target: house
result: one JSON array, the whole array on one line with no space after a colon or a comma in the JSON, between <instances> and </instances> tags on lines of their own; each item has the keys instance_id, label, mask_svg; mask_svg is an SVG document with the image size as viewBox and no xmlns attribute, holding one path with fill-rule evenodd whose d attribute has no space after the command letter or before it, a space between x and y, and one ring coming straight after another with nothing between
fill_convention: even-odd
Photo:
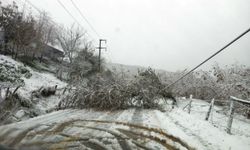
<instances>
[{"instance_id":1,"label":"house","mask_svg":"<svg viewBox=\"0 0 250 150\"><path fill-rule=\"evenodd\" d=\"M55 60L59 60L63 59L64 55L64 52L59 48L58 47L47 44L42 52L43 57L44 57Z\"/></svg>"}]
</instances>

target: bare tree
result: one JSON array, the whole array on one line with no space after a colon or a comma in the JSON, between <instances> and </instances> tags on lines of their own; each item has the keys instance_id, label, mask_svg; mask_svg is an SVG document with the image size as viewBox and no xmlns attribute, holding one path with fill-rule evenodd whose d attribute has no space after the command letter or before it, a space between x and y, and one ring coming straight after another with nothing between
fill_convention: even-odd
<instances>
[{"instance_id":1,"label":"bare tree","mask_svg":"<svg viewBox=\"0 0 250 150\"><path fill-rule=\"evenodd\" d=\"M54 37L55 31L54 27L51 23L50 24L51 20L49 17L46 12L41 13L38 19L35 19L30 11L28 14L25 14L26 11L24 9L21 13L18 9L18 6L13 1L13 5L1 6L0 23L0 28L5 31L4 32L5 37L3 38L5 39L4 46L4 51L11 49L12 53L16 59L19 54L23 54L24 56L28 56L38 54L40 55L40 58L42 58L43 51L45 47L48 43L52 43L53 44L55 40L55 35ZM13 47L8 47L6 46L10 45ZM25 9L27 8L22 8Z\"/></svg>"},{"instance_id":2,"label":"bare tree","mask_svg":"<svg viewBox=\"0 0 250 150\"><path fill-rule=\"evenodd\" d=\"M0 27L4 32L4 51L7 51L8 49L8 45L11 43L14 43L15 33L16 22L18 14L18 7L14 1L13 4L5 6L0 5L1 6L0 23ZM13 45L15 44L11 44Z\"/></svg>"},{"instance_id":3,"label":"bare tree","mask_svg":"<svg viewBox=\"0 0 250 150\"><path fill-rule=\"evenodd\" d=\"M78 27L76 27L73 25L69 28L65 30L67 31L63 32L62 32L58 35L57 39L59 43L64 51L65 55L71 64L73 62L73 58L77 55L77 53L81 48L84 44L86 40L85 39L84 37L85 33L81 31L82 30Z\"/></svg>"},{"instance_id":4,"label":"bare tree","mask_svg":"<svg viewBox=\"0 0 250 150\"><path fill-rule=\"evenodd\" d=\"M25 15L24 12L20 12L17 6L13 1L13 5L1 6L0 24L0 28L4 30L4 41L5 39L4 46L4 50L7 51L8 49L7 45L12 45L12 48L8 47L12 50L12 54L14 54L16 59L19 53L20 55L21 53L25 55L27 54L27 50L30 45L32 42L36 32L34 27L35 23L35 20L31 14Z\"/></svg>"},{"instance_id":5,"label":"bare tree","mask_svg":"<svg viewBox=\"0 0 250 150\"><path fill-rule=\"evenodd\" d=\"M33 54L39 54L40 61L42 60L43 56L43 52L46 47L46 45L55 43L55 34L56 30L54 25L51 23L51 19L46 12L42 12L44 13L41 13L38 20L36 25L36 29L37 33L35 39L35 46L36 52L33 52Z\"/></svg>"},{"instance_id":6,"label":"bare tree","mask_svg":"<svg viewBox=\"0 0 250 150\"><path fill-rule=\"evenodd\" d=\"M16 23L15 34L15 40L16 48L15 57L16 59L19 52L25 56L27 56L29 51L28 50L30 47L33 41L33 38L36 34L35 26L35 22L34 18L30 15L29 14L26 18L23 13L22 15L19 16Z\"/></svg>"}]
</instances>

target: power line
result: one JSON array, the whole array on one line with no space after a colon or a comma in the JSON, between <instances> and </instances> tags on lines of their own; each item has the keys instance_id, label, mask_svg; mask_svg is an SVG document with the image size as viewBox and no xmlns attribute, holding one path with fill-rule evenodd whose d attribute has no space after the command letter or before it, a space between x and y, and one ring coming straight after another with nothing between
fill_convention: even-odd
<instances>
[{"instance_id":1,"label":"power line","mask_svg":"<svg viewBox=\"0 0 250 150\"><path fill-rule=\"evenodd\" d=\"M78 25L82 27L84 30L84 28L77 20L69 11L63 4L64 3L62 3L58 0L57 0L58 2L63 8L73 19L77 24L78 22ZM42 11L31 2L32 1L27 0L27 1L30 5L31 6L41 14L42 14ZM84 32L88 35L90 35L88 36L92 39L91 42L94 42L95 41L93 37L87 32ZM57 23L56 23L52 20L48 20L52 22L53 25L54 23L56 27L57 26L62 29L62 27L57 25ZM99 37L100 37L98 33L96 32ZM69 34L68 31L67 34ZM90 22L89 24L91 25ZM92 27L94 30L93 26Z\"/></svg>"},{"instance_id":2,"label":"power line","mask_svg":"<svg viewBox=\"0 0 250 150\"><path fill-rule=\"evenodd\" d=\"M38 13L42 14L43 12L37 7L29 0L24 0L27 1L29 5L35 9L37 12L38 10ZM56 22L52 20L47 20L52 24L53 24L57 27L61 29L63 31L64 30L63 27L59 26ZM90 38L95 39L93 37L86 32L84 32L90 36ZM67 32L64 32L69 35L71 35ZM83 28L82 25L81 27ZM92 39L91 41L93 41Z\"/></svg>"},{"instance_id":3,"label":"power line","mask_svg":"<svg viewBox=\"0 0 250 150\"><path fill-rule=\"evenodd\" d=\"M86 21L91 28L99 38L101 37L99 33L98 33L96 29L95 31L95 29L84 15L77 5L75 3L73 0L71 0L71 2L73 5L77 10L80 14L82 18Z\"/></svg>"},{"instance_id":4,"label":"power line","mask_svg":"<svg viewBox=\"0 0 250 150\"><path fill-rule=\"evenodd\" d=\"M69 15L70 15L73 20L80 26L84 29L84 28L78 21L70 12L60 0L57 0L57 1L63 8L68 14ZM94 39L90 34L86 32L90 37Z\"/></svg>"},{"instance_id":5,"label":"power line","mask_svg":"<svg viewBox=\"0 0 250 150\"><path fill-rule=\"evenodd\" d=\"M42 11L32 3L28 0L26 0L30 5L40 13L42 13Z\"/></svg>"},{"instance_id":6,"label":"power line","mask_svg":"<svg viewBox=\"0 0 250 150\"><path fill-rule=\"evenodd\" d=\"M64 10L69 14L67 15L70 15L73 20L77 23L79 24L77 25L80 25L81 27L81 25L78 21L70 12L64 5L60 0L57 0L57 1L60 5L61 6L62 6Z\"/></svg>"},{"instance_id":7,"label":"power line","mask_svg":"<svg viewBox=\"0 0 250 150\"><path fill-rule=\"evenodd\" d=\"M31 6L37 11L41 14L43 13L41 10L28 0L25 0L25 2L28 2L30 6ZM52 20L48 20L51 24L55 24L53 25L60 27L58 28L63 28L61 27L57 24L57 23Z\"/></svg>"},{"instance_id":8,"label":"power line","mask_svg":"<svg viewBox=\"0 0 250 150\"><path fill-rule=\"evenodd\" d=\"M25 2L28 2L31 7L33 7L37 12L38 10L38 13L42 14L43 12L30 1L29 0L25 0ZM62 27L57 24L57 23L52 20L47 20L52 24L53 24L59 28L64 29Z\"/></svg>"},{"instance_id":9,"label":"power line","mask_svg":"<svg viewBox=\"0 0 250 150\"><path fill-rule=\"evenodd\" d=\"M233 40L219 50L215 53L209 57L201 63L195 67L190 71L181 77L171 84L166 87L167 88L168 88L172 86L181 80L195 70L205 63L218 54L228 47L236 41L242 37L250 31L250 28L248 29Z\"/></svg>"}]
</instances>

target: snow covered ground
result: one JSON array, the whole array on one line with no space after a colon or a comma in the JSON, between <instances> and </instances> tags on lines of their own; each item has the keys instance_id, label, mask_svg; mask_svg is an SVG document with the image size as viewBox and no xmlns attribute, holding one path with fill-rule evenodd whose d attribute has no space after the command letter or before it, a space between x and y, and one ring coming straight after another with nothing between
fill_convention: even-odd
<instances>
[{"instance_id":1,"label":"snow covered ground","mask_svg":"<svg viewBox=\"0 0 250 150\"><path fill-rule=\"evenodd\" d=\"M120 111L109 111L103 112L90 109L76 110L71 109L58 111L24 121L4 126L0 126L0 143L6 146L30 148L39 147L42 149L53 148L67 148L111 149L173 149L226 150L249 150L250 146L250 138L249 134L250 128L250 121L243 118L234 120L232 135L226 134L225 128L217 126L224 126L224 121L216 122L224 115L215 111L222 108L216 107L213 113L213 120L205 121L205 116L208 109L208 103L198 100L193 101L194 105L189 115L183 108L189 100L179 102L179 107L172 110L168 108L165 113L157 110L137 109L132 109Z\"/></svg>"},{"instance_id":2,"label":"snow covered ground","mask_svg":"<svg viewBox=\"0 0 250 150\"><path fill-rule=\"evenodd\" d=\"M28 79L24 78L25 86L21 88L20 88L19 92L23 97L30 98L31 94L32 91L37 90L43 86L44 87L49 87L53 86L58 85L58 89L62 89L62 88L66 87L67 83L63 82L55 77L53 74L49 73L44 73L38 72L31 70L32 75L31 78ZM36 105L37 108L44 111L49 110L54 107L58 104L60 100L59 93L56 93L58 94L52 96L41 99L40 98L38 102Z\"/></svg>"},{"instance_id":3,"label":"snow covered ground","mask_svg":"<svg viewBox=\"0 0 250 150\"><path fill-rule=\"evenodd\" d=\"M63 82L55 77L55 75L51 74L52 73L34 71L33 69L27 66L25 66L30 72L33 75L29 78L22 77L25 83L25 85L19 89L19 93L24 97L29 98L32 91L39 89L42 86L46 87L49 86L58 85L58 88L62 88L66 86L68 84L64 82ZM4 62L4 61L15 65L15 67L22 66L24 66L25 65L21 62L13 60L10 56L8 56L0 55L0 62Z\"/></svg>"},{"instance_id":4,"label":"snow covered ground","mask_svg":"<svg viewBox=\"0 0 250 150\"><path fill-rule=\"evenodd\" d=\"M35 109L41 111L43 115L30 119L25 117L25 110L21 109L16 112L15 116L23 121L2 126L0 126L0 150L2 145L14 148L32 149L36 148L41 149L105 149L183 149L214 150L250 150L250 121L244 117L239 115L235 115L232 128L232 135L227 134L225 130L227 121L227 115L222 111L223 107L215 106L211 116L208 121L204 121L209 105L207 102L199 100L193 100L190 114L182 107L186 106L189 100L179 100L177 108L172 109L165 105L166 112L162 112L157 110L137 109L131 109L119 111L97 111L90 109L76 110L70 109L57 111L46 114L46 110L49 110L57 105L60 99L60 92L55 95L47 98L38 99L35 105ZM32 75L30 78L21 77L24 81L25 85L17 91L23 97L29 99L33 90L38 90L42 85L43 87L58 85L59 89L64 87L68 84L57 79L53 74L49 73L35 71L31 68L26 66ZM0 62L6 61L12 64L16 67L25 65L6 56L0 55Z\"/></svg>"},{"instance_id":5,"label":"snow covered ground","mask_svg":"<svg viewBox=\"0 0 250 150\"><path fill-rule=\"evenodd\" d=\"M49 97L43 98L44 97L38 98L33 98L32 103L34 104L34 108L31 109L35 110L38 114L44 114L48 110L52 109L53 108L58 104L60 100L60 96L61 92L62 92L62 88L66 87L67 83L64 82L55 77L55 75L51 73L45 72L40 72L35 70L28 66L26 66L21 62L13 60L10 56L8 56L0 55L0 63L4 62L16 68L17 68L21 66L29 70L29 72L33 75L28 78L24 76L19 77L24 81L24 85L18 89L17 93L23 98L27 100L31 100L32 98L31 97L32 91L37 90L42 87L49 87L57 85L57 88L61 90L58 90L55 95ZM28 110L23 110L23 108L19 108L22 110L16 110L16 112L12 112L16 115L14 117L19 119L20 120L28 119L30 117L28 116L24 116L26 115ZM6 84L8 85L9 83L0 82L0 87L5 85ZM3 96L4 96L6 88L2 90L1 91ZM11 90L15 89L17 85L13 84Z\"/></svg>"},{"instance_id":6,"label":"snow covered ground","mask_svg":"<svg viewBox=\"0 0 250 150\"><path fill-rule=\"evenodd\" d=\"M192 106L190 115L182 108L189 102L181 102L179 108L174 110L170 113L165 114L167 118L166 124L172 121L177 128L182 130L190 139L188 140L191 144L193 141L196 148L199 149L218 149L229 150L227 149L235 150L242 149L240 150L246 149L245 150L249 149L250 145L250 138L249 134L250 128L250 120L245 119L240 120L235 116L232 127L232 135L227 134L225 131L228 117L219 111L223 109L221 107L215 106L214 111L213 109L212 115L209 119L209 121L205 121L206 113L209 107L208 103L200 100L193 100ZM160 118L165 119L165 115ZM161 113L158 114L161 116Z\"/></svg>"}]
</instances>

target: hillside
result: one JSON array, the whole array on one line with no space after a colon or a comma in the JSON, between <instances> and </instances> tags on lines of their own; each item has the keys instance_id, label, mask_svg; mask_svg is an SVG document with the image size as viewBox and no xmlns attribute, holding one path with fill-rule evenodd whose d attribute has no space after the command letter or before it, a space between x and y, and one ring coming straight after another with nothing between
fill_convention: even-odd
<instances>
[{"instance_id":1,"label":"hillside","mask_svg":"<svg viewBox=\"0 0 250 150\"><path fill-rule=\"evenodd\" d=\"M134 65L129 65L114 63L108 63L107 62L106 67L109 69L114 72L119 74L124 73L125 77L132 78L139 73L137 72L139 71L145 70L149 67L138 66ZM165 71L167 70L158 69L154 69L156 73L160 75L160 77L167 76L169 76L173 74L173 72ZM163 77L162 80L164 80Z\"/></svg>"},{"instance_id":2,"label":"hillside","mask_svg":"<svg viewBox=\"0 0 250 150\"><path fill-rule=\"evenodd\" d=\"M31 117L37 116L45 113L56 106L60 100L60 96L63 88L68 84L56 78L54 74L48 72L42 71L37 70L27 66L20 62L14 60L8 56L0 55L0 67L1 79L0 83L1 89L1 96L2 100L6 95L7 90L9 87L9 91L13 91L19 86L21 87L17 91L18 97L20 97L16 100L21 102L10 102L13 106L9 108L4 108L1 105L1 109L6 110L1 112L1 124L19 121L27 119ZM34 91L38 90L39 88L46 87L51 87L57 85L59 90L56 94L49 97L35 97L32 95ZM21 74L23 69L25 73ZM3 103L0 104L3 105Z\"/></svg>"}]
</instances>

